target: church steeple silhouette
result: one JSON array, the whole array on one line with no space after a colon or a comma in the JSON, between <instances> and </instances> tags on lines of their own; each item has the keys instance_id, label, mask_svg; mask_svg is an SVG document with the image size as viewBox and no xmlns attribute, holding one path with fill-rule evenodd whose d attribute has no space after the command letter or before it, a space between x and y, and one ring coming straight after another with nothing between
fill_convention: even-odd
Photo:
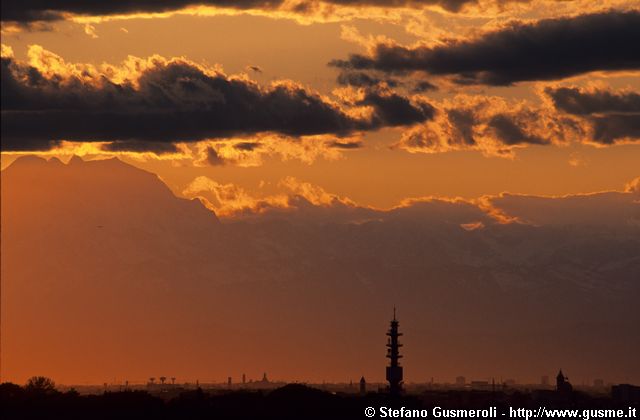
<instances>
[{"instance_id":1,"label":"church steeple silhouette","mask_svg":"<svg viewBox=\"0 0 640 420\"><path fill-rule=\"evenodd\" d=\"M399 324L398 320L396 318L396 309L394 305L393 319L390 323L390 328L386 335L389 337L386 345L388 349L386 357L390 359L390 363L386 370L386 378L389 383L389 391L391 395L398 395L402 392L403 369L399 363L399 359L403 357L399 352L399 348L403 346L399 342L399 338L403 334L398 332Z\"/></svg>"},{"instance_id":2,"label":"church steeple silhouette","mask_svg":"<svg viewBox=\"0 0 640 420\"><path fill-rule=\"evenodd\" d=\"M572 386L569 382L568 380L569 378L565 376L564 375L561 369L560 369L556 378L556 386L557 384L556 390L559 392L571 392L572 390Z\"/></svg>"}]
</instances>

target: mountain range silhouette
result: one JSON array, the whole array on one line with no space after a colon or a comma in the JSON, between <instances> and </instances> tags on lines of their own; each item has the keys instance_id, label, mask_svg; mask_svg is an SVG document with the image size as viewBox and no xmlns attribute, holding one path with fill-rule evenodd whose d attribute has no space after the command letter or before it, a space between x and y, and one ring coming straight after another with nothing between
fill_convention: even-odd
<instances>
[{"instance_id":1,"label":"mountain range silhouette","mask_svg":"<svg viewBox=\"0 0 640 420\"><path fill-rule=\"evenodd\" d=\"M176 197L157 176L115 159L86 162L75 156L66 165L57 159L19 158L2 172L2 272L3 374L20 379L39 373L63 382L103 382L103 378L143 379L159 372L193 379L237 377L243 372L257 379L266 370L274 377L292 380L332 380L384 376L384 333L392 304L399 306L403 323L406 379L414 382L432 378L509 376L534 380L562 365L578 378L604 377L613 381L640 380L640 367L635 360L640 338L634 331L640 319L637 303L640 286L640 235L637 192L609 192L599 196L571 197L566 208L580 213L570 225L560 201L552 203L560 217L546 212L539 222L499 223L476 208L452 202L426 201L387 211L339 205L319 206L308 203L296 210L220 220L199 201ZM521 219L533 220L536 211L526 214L526 197L503 196L502 205L520 211ZM466 230L460 224L483 221L481 229Z\"/></svg>"}]
</instances>

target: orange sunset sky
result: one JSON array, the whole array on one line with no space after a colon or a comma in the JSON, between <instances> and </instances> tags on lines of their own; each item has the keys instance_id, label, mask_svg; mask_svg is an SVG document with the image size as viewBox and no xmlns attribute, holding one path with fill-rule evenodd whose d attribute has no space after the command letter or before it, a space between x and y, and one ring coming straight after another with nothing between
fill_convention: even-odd
<instances>
[{"instance_id":1,"label":"orange sunset sky","mask_svg":"<svg viewBox=\"0 0 640 420\"><path fill-rule=\"evenodd\" d=\"M268 91L275 84L290 84L344 112L365 117L376 110L360 99L370 91L380 95L399 95L410 104L426 102L435 108L435 117L382 122L369 129L337 133L330 127L308 136L258 129L252 134L239 129L221 136L204 132L164 154L134 151L105 152L99 132L48 138L65 142L51 146L14 144L3 146L2 165L3 169L27 148L66 160L73 154L95 158L114 156L159 174L176 194L183 194L192 181L201 175L221 184L235 184L253 198L280 194L278 184L286 177L293 177L370 207L389 208L410 197L435 196L471 198L505 191L529 194L556 195L620 189L638 175L637 166L640 156L637 124L613 138L595 138L592 115L637 112L637 60L608 71L607 63L550 77L542 67L562 67L552 55L533 58L542 65L539 74L497 83L456 83L460 73L437 74L421 71L342 71L374 76L382 81L376 85L338 84L340 69L327 63L348 59L350 54L371 56L379 44L414 49L478 42L490 34L529 24L533 30L542 19L573 19L587 13L625 13L637 20L634 1L535 1L518 2L498 1L291 2L231 8L195 4L187 8L167 6L170 10L145 9L126 11L61 10L59 20L3 22L3 54L16 64L32 66L49 79L56 77L62 87L75 81L99 89L102 83L134 84L147 68L158 68L173 60L228 78L239 78ZM592 114L574 115L559 108L545 90L563 87L577 89L584 100L605 93L627 99L628 110L594 110ZM533 139L505 139L488 123L496 115L505 115ZM464 130L447 112L453 109L475 113L475 124L470 129L471 143L459 139ZM415 84L428 81L434 88L416 93ZM233 148L238 143L260 144L252 150ZM3 117L10 118L10 111L3 101ZM610 47L633 50L632 43ZM331 147L335 143L352 144L352 148ZM207 159L207 151L214 149L217 159ZM297 3L308 5L305 9L295 8ZM180 139L165 138L163 144Z\"/></svg>"},{"instance_id":2,"label":"orange sunset sky","mask_svg":"<svg viewBox=\"0 0 640 420\"><path fill-rule=\"evenodd\" d=\"M293 207L297 195L316 207L328 209L338 204L351 208L364 220L383 220L424 201L452 207L437 215L455 213L462 202L483 214L455 221L466 229L517 222L539 227L556 216L566 223L585 214L631 214L627 229L637 229L640 164L640 4L633 0L347 0L71 1L2 1L2 111L3 233L3 284L14 279L32 279L57 268L72 280L98 267L81 253L40 254L47 262L31 271L12 268L38 261L17 238L26 238L27 212L5 203L5 178L18 158L31 155L68 162L75 154L86 161L116 158L157 175L176 196L199 200L225 224L242 223L244 216ZM157 364L180 354L179 345L167 347L155 359L146 355L143 344L131 351L126 368L108 361L100 370L98 342L67 358L62 343L47 356L26 353L8 338L27 326L7 324L6 317L19 312L19 304L10 300L11 283L3 292L3 376L21 383L31 374L49 374L64 383L147 378L158 371ZM272 347L251 365L257 378L268 363L280 378L339 381L365 373L373 380L382 380L383 351L366 356L352 348L344 364L328 367L318 353L295 364L313 363L314 368L288 366L278 347ZM465 367L470 376L487 377L496 371L464 364L462 353L436 369L417 364L409 380L451 379ZM537 382L544 364L517 360L511 356L500 374ZM174 373L195 380L210 348L199 350L172 367ZM369 345L382 341L391 303L380 298L374 332L361 339ZM20 201L36 186L15 167L7 197ZM587 381L610 370L615 380L640 379L638 368L629 374L619 365L574 374ZM234 372L240 372L256 342L238 339L247 354L223 346ZM573 203L552 213L549 207L512 204L509 197L526 197ZM285 340L297 326L284 323L274 336L263 331L260 340ZM189 331L165 319L168 335L190 343ZM288 253L279 249L266 256L256 251L255 261L279 261ZM209 378L227 378L227 369L209 367ZM583 357L574 366L597 366L598 358ZM76 199L72 187L61 187L67 204ZM83 243L82 234L74 231L63 241ZM313 353L317 342L310 337L300 348ZM416 357L426 338L406 348ZM329 324L342 332L342 317L335 315ZM363 265L388 255L384 253L357 260ZM164 331L150 331L145 339L161 340ZM66 270L64 261L78 262L77 273ZM149 279L163 276L161 265L155 265ZM496 353L487 353L482 360L499 364ZM346 312L354 304L346 300L335 303ZM259 309L239 319L261 319ZM352 318L359 329L372 318ZM620 195L615 205L597 198ZM413 338L431 329L415 326ZM584 260L606 252L588 250ZM444 343L430 355L448 353ZM94 197L89 184L77 188ZM564 273L574 259L553 271ZM134 327L122 333L143 337ZM127 191L129 178L116 178ZM27 366L33 361L41 371L33 373ZM632 353L638 337L623 350ZM631 268L625 275L638 272L636 259ZM616 213L621 202L631 210ZM450 341L460 348L467 346L455 338ZM326 349L333 361L342 356ZM229 291L231 303L241 294ZM77 318L60 314L60 322ZM198 326L216 329L213 321ZM217 315L234 317L232 309ZM233 326L234 334L249 329ZM263 304L255 295L254 309ZM418 311L406 310L409 320ZM71 215L66 209L57 221ZM630 320L639 315L629 308Z\"/></svg>"}]
</instances>

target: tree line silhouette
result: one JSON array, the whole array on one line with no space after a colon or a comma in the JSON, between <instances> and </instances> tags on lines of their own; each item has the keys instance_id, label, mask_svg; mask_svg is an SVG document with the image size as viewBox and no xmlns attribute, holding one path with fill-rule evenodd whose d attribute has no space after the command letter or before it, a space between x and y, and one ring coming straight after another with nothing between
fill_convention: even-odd
<instances>
[{"instance_id":1,"label":"tree line silhouette","mask_svg":"<svg viewBox=\"0 0 640 420\"><path fill-rule=\"evenodd\" d=\"M370 392L365 395L354 393L333 393L299 384L289 384L274 390L186 390L170 398L150 393L145 390L106 391L98 395L82 395L73 389L63 392L58 390L54 381L41 375L32 378L23 386L11 383L0 384L0 405L3 419L17 420L78 419L152 419L156 420L183 419L363 419L365 407L386 407L430 410L435 406L458 409L483 409L494 406L501 410L513 406L525 408L534 408L542 404L548 408L628 408L628 403L619 403L609 397L588 395L580 392L562 393L551 391L539 393L514 390L506 391L433 390L414 395L395 396L382 392Z\"/></svg>"}]
</instances>

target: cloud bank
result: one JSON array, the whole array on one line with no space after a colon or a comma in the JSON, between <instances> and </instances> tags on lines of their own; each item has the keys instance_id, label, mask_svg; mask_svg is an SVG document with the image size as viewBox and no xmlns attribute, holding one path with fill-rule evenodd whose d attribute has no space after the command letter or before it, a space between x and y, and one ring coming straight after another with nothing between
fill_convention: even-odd
<instances>
[{"instance_id":1,"label":"cloud bank","mask_svg":"<svg viewBox=\"0 0 640 420\"><path fill-rule=\"evenodd\" d=\"M640 93L631 91L615 92L604 90L589 90L563 87L555 89L549 88L544 91L551 98L556 108L562 112L579 117L591 126L592 140L597 143L607 145L612 144L620 140L636 140L640 138Z\"/></svg>"},{"instance_id":2,"label":"cloud bank","mask_svg":"<svg viewBox=\"0 0 640 420\"><path fill-rule=\"evenodd\" d=\"M419 9L434 6L450 12L460 12L468 6L480 4L481 0L321 0L183 0L151 0L133 1L115 0L107 1L93 0L89 1L75 0L45 1L31 0L6 0L1 3L2 21L25 24L33 22L42 22L62 20L71 16L104 16L175 12L189 8L202 6L217 8L232 9L242 11L254 10L265 11L285 11L300 14L308 13L319 8L326 7L330 10L339 7L373 7L386 9L405 8ZM509 2L521 2L529 0L502 0L496 3L503 4Z\"/></svg>"},{"instance_id":3,"label":"cloud bank","mask_svg":"<svg viewBox=\"0 0 640 420\"><path fill-rule=\"evenodd\" d=\"M370 93L355 106L361 110L369 110L366 117L356 110L347 109L292 81L280 81L264 87L244 77L227 76L220 71L206 68L182 58L167 59L157 56L144 60L131 57L122 67L106 66L100 69L87 65L66 63L62 58L34 45L29 51L30 65L15 61L8 50L2 58L2 126L3 150L43 150L60 140L94 142L113 142L110 150L135 150L172 151L174 147L166 144L266 133L273 133L293 137L327 134L345 136L354 132L423 122L433 116L433 108L425 103L415 104L396 94Z\"/></svg>"},{"instance_id":4,"label":"cloud bank","mask_svg":"<svg viewBox=\"0 0 640 420\"><path fill-rule=\"evenodd\" d=\"M423 46L407 47L389 43L377 43L371 55L353 54L346 60L334 60L329 64L348 72L373 70L393 75L422 74L428 76L447 76L460 85L477 84L505 86L526 81L556 80L595 71L639 70L640 63L640 11L613 11L542 20L531 23L516 23L501 29L483 34L473 39L446 42L442 45L433 47Z\"/></svg>"}]
</instances>

